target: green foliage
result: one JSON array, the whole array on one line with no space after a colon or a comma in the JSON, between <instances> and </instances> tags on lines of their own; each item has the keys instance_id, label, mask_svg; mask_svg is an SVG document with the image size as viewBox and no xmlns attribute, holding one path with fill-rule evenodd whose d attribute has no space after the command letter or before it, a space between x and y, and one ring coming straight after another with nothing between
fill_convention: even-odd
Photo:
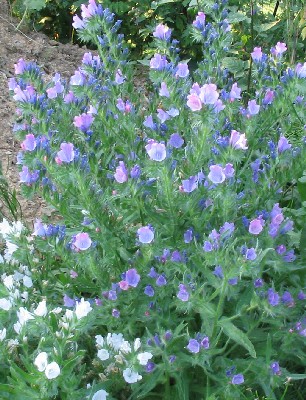
<instances>
[{"instance_id":1,"label":"green foliage","mask_svg":"<svg viewBox=\"0 0 306 400\"><path fill-rule=\"evenodd\" d=\"M16 191L10 189L7 181L3 175L2 170L1 163L0 166L0 217L12 218L16 221L21 215L21 208L16 196Z\"/></svg>"}]
</instances>

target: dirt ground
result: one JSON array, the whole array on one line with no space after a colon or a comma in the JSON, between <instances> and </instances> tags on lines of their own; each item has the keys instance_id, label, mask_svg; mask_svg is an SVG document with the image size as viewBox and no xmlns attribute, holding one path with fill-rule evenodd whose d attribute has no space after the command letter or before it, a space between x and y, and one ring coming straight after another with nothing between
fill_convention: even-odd
<instances>
[{"instance_id":1,"label":"dirt ground","mask_svg":"<svg viewBox=\"0 0 306 400\"><path fill-rule=\"evenodd\" d=\"M16 155L20 149L20 145L14 138L12 131L15 115L15 103L10 99L7 82L10 77L14 76L14 64L21 58L27 61L35 61L38 65L42 67L46 75L52 75L57 71L64 77L70 76L79 65L86 48L81 48L75 45L66 44L64 45L51 40L41 33L35 32L30 32L21 27L20 30L16 30L18 23L11 15L7 0L0 0L0 159L2 166L3 174L9 182L10 188L17 190L19 200L22 210L23 219L30 224L37 217L43 215L50 215L51 211L43 201L37 197L31 200L26 200L20 196L20 188L18 170L16 163Z\"/></svg>"}]
</instances>

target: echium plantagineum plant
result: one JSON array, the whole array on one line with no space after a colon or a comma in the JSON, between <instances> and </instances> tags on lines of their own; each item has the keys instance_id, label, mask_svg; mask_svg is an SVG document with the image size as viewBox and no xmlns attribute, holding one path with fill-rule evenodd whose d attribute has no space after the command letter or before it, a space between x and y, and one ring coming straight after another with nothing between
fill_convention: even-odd
<instances>
[{"instance_id":1,"label":"echium plantagineum plant","mask_svg":"<svg viewBox=\"0 0 306 400\"><path fill-rule=\"evenodd\" d=\"M252 53L253 83L248 94L220 64L231 47L231 34L223 2L213 5L215 23L206 23L205 12L199 12L193 24L194 37L203 44L204 60L192 74L186 61L180 60L178 44L167 25L159 24L154 31L156 52L150 63L151 92L142 97L134 88L133 71L122 36L117 34L120 24L108 10L90 0L73 24L82 39L97 44L98 54L86 53L79 68L67 83L58 73L47 83L38 67L21 59L15 66L16 77L9 80L9 87L16 102L19 121L13 130L22 143L19 156L20 180L27 195L39 193L58 213L57 223L35 220L33 229L3 221L0 227L5 247L2 262L0 309L1 393L7 399L89 399L94 400L123 398L164 399L253 399L258 396L276 399L299 390L305 356L302 345L306 335L306 322L303 310L305 300L300 239L303 198L294 190L295 197L288 200L288 194L305 170L305 141L301 140L298 147L290 139L292 125L304 131L306 63L287 67L285 43L277 43L271 51L256 47ZM291 387L290 380L299 382Z\"/></svg>"}]
</instances>

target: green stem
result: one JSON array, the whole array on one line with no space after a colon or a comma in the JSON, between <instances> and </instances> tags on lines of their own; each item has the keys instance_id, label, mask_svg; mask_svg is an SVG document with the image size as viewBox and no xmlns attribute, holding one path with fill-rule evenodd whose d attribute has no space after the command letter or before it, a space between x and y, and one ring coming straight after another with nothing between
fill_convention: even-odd
<instances>
[{"instance_id":1,"label":"green stem","mask_svg":"<svg viewBox=\"0 0 306 400\"><path fill-rule=\"evenodd\" d=\"M219 318L220 317L222 312L225 295L225 290L227 282L225 278L224 277L222 285L220 296L218 304L214 321L212 333L211 337L213 338L216 336L217 326Z\"/></svg>"}]
</instances>

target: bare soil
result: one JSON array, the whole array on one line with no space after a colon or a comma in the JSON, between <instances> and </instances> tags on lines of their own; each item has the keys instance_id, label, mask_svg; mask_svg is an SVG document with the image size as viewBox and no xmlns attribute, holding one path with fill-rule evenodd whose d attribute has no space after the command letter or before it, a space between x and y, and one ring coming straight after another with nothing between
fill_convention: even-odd
<instances>
[{"instance_id":1,"label":"bare soil","mask_svg":"<svg viewBox=\"0 0 306 400\"><path fill-rule=\"evenodd\" d=\"M18 167L16 164L16 155L20 149L20 145L15 139L12 130L15 118L15 113L16 105L9 95L8 86L7 82L10 77L14 76L14 65L21 57L26 61L35 61L44 71L46 75L46 80L51 75L58 71L63 77L69 77L77 68L83 56L86 51L86 47L81 48L76 45L62 44L50 39L42 33L36 32L29 32L26 27L20 27L17 31L18 22L11 15L7 0L0 0L0 161L2 165L3 174L7 180L11 189L17 191L17 197L21 205L23 220L30 224L34 219L43 215L50 216L52 211L43 201L41 198L37 197L30 200L24 199L20 194L20 189ZM0 200L0 207L5 208Z\"/></svg>"}]
</instances>

